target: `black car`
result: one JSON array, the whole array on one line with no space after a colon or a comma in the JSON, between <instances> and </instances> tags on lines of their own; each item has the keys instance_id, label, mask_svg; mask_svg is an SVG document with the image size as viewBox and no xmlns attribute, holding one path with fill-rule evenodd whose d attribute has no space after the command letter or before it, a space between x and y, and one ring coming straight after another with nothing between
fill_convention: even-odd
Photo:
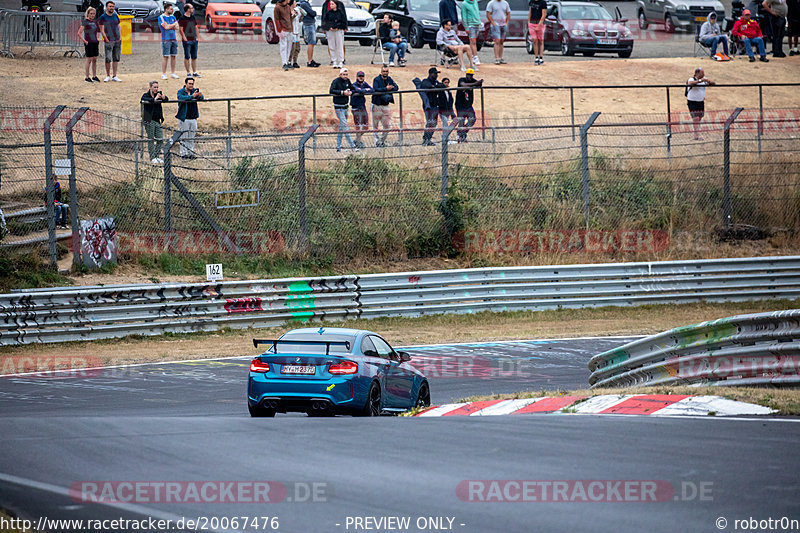
<instances>
[{"instance_id":1,"label":"black car","mask_svg":"<svg viewBox=\"0 0 800 533\"><path fill-rule=\"evenodd\" d=\"M382 19L387 12L393 20L399 21L401 33L406 36L410 46L414 48L420 48L427 44L433 48L436 41L436 35L440 26L439 21L439 9L438 0L387 0L371 12L377 20Z\"/></svg>"}]
</instances>

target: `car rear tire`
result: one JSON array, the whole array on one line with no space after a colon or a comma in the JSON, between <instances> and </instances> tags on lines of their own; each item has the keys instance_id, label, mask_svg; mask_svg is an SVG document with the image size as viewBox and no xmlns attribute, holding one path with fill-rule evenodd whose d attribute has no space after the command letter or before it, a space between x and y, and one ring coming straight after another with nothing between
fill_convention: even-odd
<instances>
[{"instance_id":1,"label":"car rear tire","mask_svg":"<svg viewBox=\"0 0 800 533\"><path fill-rule=\"evenodd\" d=\"M270 409L264 408L258 405L252 406L248 404L248 409L251 417L274 417L276 413L275 409Z\"/></svg>"},{"instance_id":2,"label":"car rear tire","mask_svg":"<svg viewBox=\"0 0 800 533\"><path fill-rule=\"evenodd\" d=\"M632 52L632 50L626 50L628 51L620 52L618 54L620 58L628 58L631 56Z\"/></svg>"},{"instance_id":3,"label":"car rear tire","mask_svg":"<svg viewBox=\"0 0 800 533\"><path fill-rule=\"evenodd\" d=\"M667 15L665 19L665 32L668 33L674 33L675 31L675 26L670 15Z\"/></svg>"},{"instance_id":4,"label":"car rear tire","mask_svg":"<svg viewBox=\"0 0 800 533\"><path fill-rule=\"evenodd\" d=\"M419 24L413 23L409 30L408 39L409 45L413 48L417 49L422 48L424 44L423 39L423 29Z\"/></svg>"},{"instance_id":5,"label":"car rear tire","mask_svg":"<svg viewBox=\"0 0 800 533\"><path fill-rule=\"evenodd\" d=\"M431 406L430 394L430 390L427 382L423 382L420 386L416 403L414 407L421 408L425 408Z\"/></svg>"},{"instance_id":6,"label":"car rear tire","mask_svg":"<svg viewBox=\"0 0 800 533\"><path fill-rule=\"evenodd\" d=\"M638 20L639 28L643 30L644 30L648 29L649 25L646 19L644 12L640 10L638 14Z\"/></svg>"},{"instance_id":7,"label":"car rear tire","mask_svg":"<svg viewBox=\"0 0 800 533\"><path fill-rule=\"evenodd\" d=\"M366 402L364 408L359 412L360 416L368 417L379 416L381 411L381 392L380 387L377 382L373 382L370 387Z\"/></svg>"},{"instance_id":8,"label":"car rear tire","mask_svg":"<svg viewBox=\"0 0 800 533\"><path fill-rule=\"evenodd\" d=\"M561 52L563 56L574 56L575 52L570 43L568 35L563 32L561 40Z\"/></svg>"},{"instance_id":9,"label":"car rear tire","mask_svg":"<svg viewBox=\"0 0 800 533\"><path fill-rule=\"evenodd\" d=\"M265 26L265 39L267 43L272 44L278 44L279 40L273 19L267 19Z\"/></svg>"},{"instance_id":10,"label":"car rear tire","mask_svg":"<svg viewBox=\"0 0 800 533\"><path fill-rule=\"evenodd\" d=\"M206 22L206 31L209 33L214 33L216 32L216 28L214 26L210 17L207 17Z\"/></svg>"}]
</instances>

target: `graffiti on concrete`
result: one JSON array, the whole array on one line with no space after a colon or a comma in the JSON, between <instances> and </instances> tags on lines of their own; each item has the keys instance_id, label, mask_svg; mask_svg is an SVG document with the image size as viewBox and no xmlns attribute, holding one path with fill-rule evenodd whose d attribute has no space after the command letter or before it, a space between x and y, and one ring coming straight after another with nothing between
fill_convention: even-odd
<instances>
[{"instance_id":1,"label":"graffiti on concrete","mask_svg":"<svg viewBox=\"0 0 800 533\"><path fill-rule=\"evenodd\" d=\"M99 268L109 262L116 262L117 258L116 227L114 217L106 217L97 219L80 221L80 234L81 248L83 256L84 265L90 268Z\"/></svg>"}]
</instances>

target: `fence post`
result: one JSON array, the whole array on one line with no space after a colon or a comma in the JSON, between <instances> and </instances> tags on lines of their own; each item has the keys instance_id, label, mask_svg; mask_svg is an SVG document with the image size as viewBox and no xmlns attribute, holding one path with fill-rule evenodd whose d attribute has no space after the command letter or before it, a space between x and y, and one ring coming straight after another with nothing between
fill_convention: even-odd
<instances>
[{"instance_id":1,"label":"fence post","mask_svg":"<svg viewBox=\"0 0 800 533\"><path fill-rule=\"evenodd\" d=\"M79 220L77 191L76 168L74 150L73 129L77 123L89 109L88 107L81 107L72 117L68 123L66 129L66 141L67 155L70 162L69 192L70 196L70 218L72 233L71 239L73 255L73 268L77 268L81 263L81 249L79 231Z\"/></svg>"},{"instance_id":2,"label":"fence post","mask_svg":"<svg viewBox=\"0 0 800 533\"><path fill-rule=\"evenodd\" d=\"M171 245L171 240L170 235L172 231L171 190L172 178L171 149L175 143L179 141L184 132L176 130L168 141L164 143L163 151L164 189L164 224L166 251L170 251Z\"/></svg>"},{"instance_id":3,"label":"fence post","mask_svg":"<svg viewBox=\"0 0 800 533\"><path fill-rule=\"evenodd\" d=\"M736 108L726 121L724 125L724 141L723 154L724 158L723 171L724 188L723 193L723 225L726 229L730 227L731 219L731 203L730 164L730 129L733 123L744 108Z\"/></svg>"},{"instance_id":4,"label":"fence post","mask_svg":"<svg viewBox=\"0 0 800 533\"><path fill-rule=\"evenodd\" d=\"M482 140L486 141L485 140L485 116L484 95L484 91L483 86L480 87L481 105L481 126Z\"/></svg>"},{"instance_id":5,"label":"fence post","mask_svg":"<svg viewBox=\"0 0 800 533\"><path fill-rule=\"evenodd\" d=\"M594 112L584 124L580 128L581 159L582 181L582 193L584 212L585 224L587 229L589 228L590 214L589 160L588 149L588 131L600 114L600 112Z\"/></svg>"},{"instance_id":6,"label":"fence post","mask_svg":"<svg viewBox=\"0 0 800 533\"><path fill-rule=\"evenodd\" d=\"M452 124L444 124L442 130L441 163L441 201L444 204L448 195L449 189L449 139L454 127Z\"/></svg>"},{"instance_id":7,"label":"fence post","mask_svg":"<svg viewBox=\"0 0 800 533\"><path fill-rule=\"evenodd\" d=\"M399 91L398 95L399 109L399 124L398 143L402 151L403 141L403 129L404 125L403 116L403 93Z\"/></svg>"},{"instance_id":8,"label":"fence post","mask_svg":"<svg viewBox=\"0 0 800 533\"><path fill-rule=\"evenodd\" d=\"M231 108L231 101L229 98L227 101L227 127L226 150L226 168L230 168L230 160L232 148L232 139L231 141L232 133Z\"/></svg>"},{"instance_id":9,"label":"fence post","mask_svg":"<svg viewBox=\"0 0 800 533\"><path fill-rule=\"evenodd\" d=\"M134 166L134 171L135 183L139 182L139 155L140 150L146 146L140 142L144 137L145 133L144 128L144 120L143 118L144 104L140 102L140 112L139 116L140 128L139 137L135 144L134 157L135 155Z\"/></svg>"},{"instance_id":10,"label":"fence post","mask_svg":"<svg viewBox=\"0 0 800 533\"><path fill-rule=\"evenodd\" d=\"M315 133L319 126L317 124L313 124L300 139L298 147L298 214L300 234L300 248L305 251L308 245L308 230L306 206L306 173L305 146L310 137Z\"/></svg>"},{"instance_id":11,"label":"fence post","mask_svg":"<svg viewBox=\"0 0 800 533\"><path fill-rule=\"evenodd\" d=\"M666 107L667 111L666 130L666 145L667 155L669 159L671 156L671 138L672 134L671 127L671 107L669 87L665 87L666 93Z\"/></svg>"},{"instance_id":12,"label":"fence post","mask_svg":"<svg viewBox=\"0 0 800 533\"><path fill-rule=\"evenodd\" d=\"M569 90L570 92L570 104L572 132L572 141L575 142L575 117L574 96L573 89L571 86Z\"/></svg>"},{"instance_id":13,"label":"fence post","mask_svg":"<svg viewBox=\"0 0 800 533\"><path fill-rule=\"evenodd\" d=\"M316 126L318 125L317 116L317 103L316 96L312 96L312 125ZM312 138L312 148L315 154L317 150L317 139L315 135Z\"/></svg>"},{"instance_id":14,"label":"fence post","mask_svg":"<svg viewBox=\"0 0 800 533\"><path fill-rule=\"evenodd\" d=\"M760 156L762 152L763 118L763 85L758 85L759 93L759 118L757 132L758 148L758 152Z\"/></svg>"},{"instance_id":15,"label":"fence post","mask_svg":"<svg viewBox=\"0 0 800 533\"><path fill-rule=\"evenodd\" d=\"M48 234L49 254L50 262L53 267L57 267L57 246L55 220L54 192L55 184L52 165L51 132L51 128L58 116L59 116L67 106L59 105L53 111L44 123L44 138L46 186L46 205L48 224Z\"/></svg>"}]
</instances>

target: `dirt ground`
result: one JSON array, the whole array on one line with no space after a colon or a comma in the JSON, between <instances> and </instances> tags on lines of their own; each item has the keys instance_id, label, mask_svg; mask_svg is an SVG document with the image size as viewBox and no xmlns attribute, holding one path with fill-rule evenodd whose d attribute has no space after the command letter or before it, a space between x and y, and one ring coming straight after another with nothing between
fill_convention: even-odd
<instances>
[{"instance_id":1,"label":"dirt ground","mask_svg":"<svg viewBox=\"0 0 800 533\"><path fill-rule=\"evenodd\" d=\"M404 346L426 344L569 337L655 334L675 327L733 315L793 308L789 302L767 301L723 304L694 304L622 308L582 309L505 314L441 315L415 319L391 318L331 323L330 326L361 328L381 332L394 346ZM288 326L283 328L247 330L220 333L182 335L89 342L0 347L0 366L9 357L13 366L13 358L22 356L53 357L69 365L72 357L82 368L88 358L106 365L177 360L200 359L258 354L251 344L252 337L271 338L292 328Z\"/></svg>"},{"instance_id":2,"label":"dirt ground","mask_svg":"<svg viewBox=\"0 0 800 533\"><path fill-rule=\"evenodd\" d=\"M794 57L768 63L749 63L743 58L724 64L696 58L596 59L592 61L558 61L534 69L530 64L482 65L477 77L484 79L487 86L544 86L684 83L698 65L705 67L707 76L719 83L800 82L800 58ZM31 58L0 58L0 89L6 105L86 105L92 108L132 117L137 117L139 97L150 80L159 76L157 71L142 71L123 60L120 74L124 83L87 84L83 79L83 60L43 56ZM326 67L286 72L274 67L205 70L197 85L207 97L325 94L336 72ZM504 89L486 91L485 109L489 117L496 119L543 117L568 117L570 113L568 90L527 91ZM663 113L666 108L664 90L587 90L575 90L576 115L587 115L594 111L631 114ZM232 109L233 127L266 130L295 120L310 124L311 98L300 99L233 102ZM738 106L755 107L759 104L757 88L726 89L718 88L707 91L706 109L728 109ZM201 111L200 128L206 130L221 129L227 125L227 104L208 102ZM412 77L425 77L429 64L427 54L417 64L392 69L391 74L402 90L413 89ZM798 88L765 88L764 107L797 107ZM684 111L684 90L677 88L670 91L672 110ZM180 87L183 80L169 79L160 83L164 93L172 97ZM347 65L351 71L364 70L369 80L378 74L378 65ZM417 109L420 105L417 95L405 95L405 109ZM330 108L330 101L326 96L317 102L318 112ZM454 81L462 74L457 68L443 71ZM174 126L171 112L166 112L168 125Z\"/></svg>"}]
</instances>

